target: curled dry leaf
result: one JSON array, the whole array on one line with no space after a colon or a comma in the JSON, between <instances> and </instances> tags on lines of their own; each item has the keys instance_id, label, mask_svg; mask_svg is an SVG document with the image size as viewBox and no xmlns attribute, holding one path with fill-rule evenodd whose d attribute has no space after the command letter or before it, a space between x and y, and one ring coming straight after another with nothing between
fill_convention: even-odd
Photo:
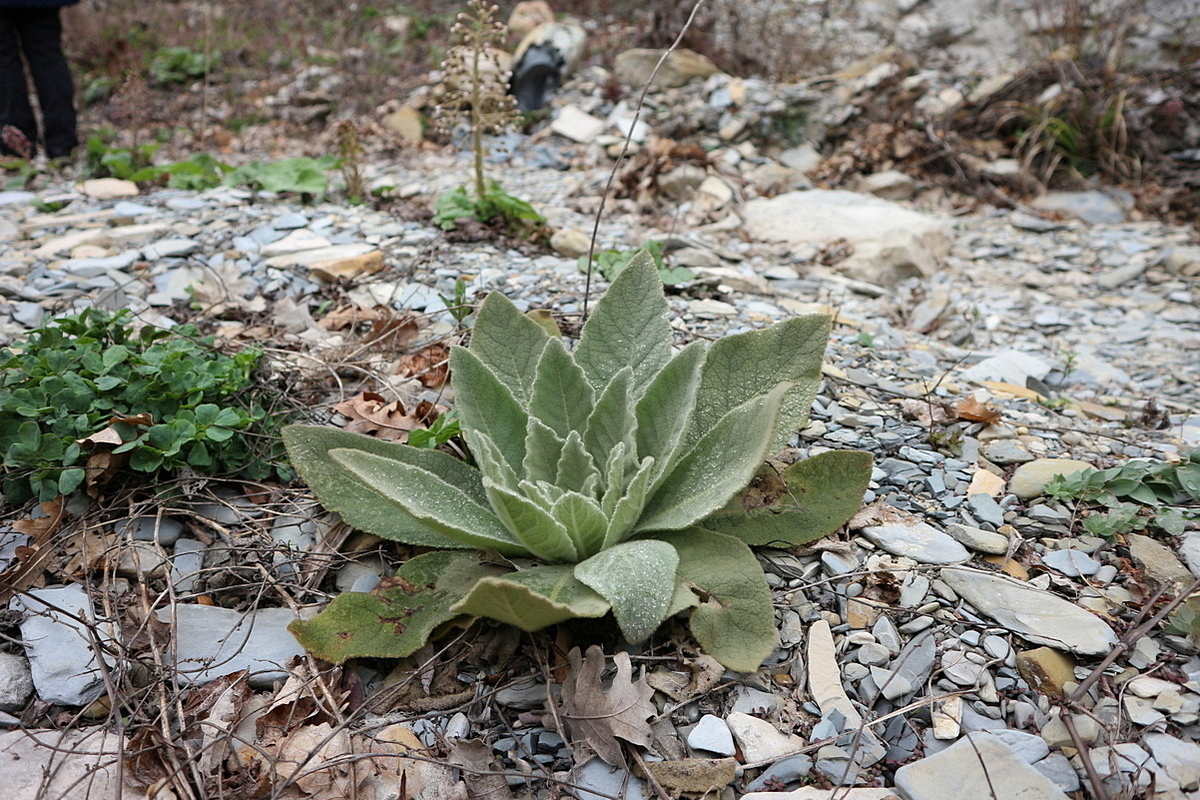
<instances>
[{"instance_id":1,"label":"curled dry leaf","mask_svg":"<svg viewBox=\"0 0 1200 800\"><path fill-rule=\"evenodd\" d=\"M628 653L620 652L613 656L617 672L607 690L601 677L606 661L603 651L599 646L591 645L583 659L577 646L567 655L572 671L562 687L560 716L572 741L583 741L603 760L613 766L627 768L619 739L635 745L649 747L652 741L651 728L647 721L657 713L651 700L654 690L643 675L636 681L632 680L632 667Z\"/></svg>"},{"instance_id":2,"label":"curled dry leaf","mask_svg":"<svg viewBox=\"0 0 1200 800\"><path fill-rule=\"evenodd\" d=\"M999 421L1002 415L1000 411L987 403L981 403L973 396L968 396L956 404L955 409L958 418L970 421L991 424Z\"/></svg>"},{"instance_id":3,"label":"curled dry leaf","mask_svg":"<svg viewBox=\"0 0 1200 800\"><path fill-rule=\"evenodd\" d=\"M847 524L847 528L851 530L858 530L867 527L891 524L913 524L922 520L918 517L877 501L863 508L853 516Z\"/></svg>"},{"instance_id":4,"label":"curled dry leaf","mask_svg":"<svg viewBox=\"0 0 1200 800\"><path fill-rule=\"evenodd\" d=\"M85 485L87 493L93 497L99 496L99 488L107 484L124 466L128 460L128 453L113 454L113 450L125 442L117 426L129 426L136 431L153 425L153 417L148 412L127 417L112 417L104 429L83 439L77 440L78 444L90 451L85 467Z\"/></svg>"},{"instance_id":5,"label":"curled dry leaf","mask_svg":"<svg viewBox=\"0 0 1200 800\"><path fill-rule=\"evenodd\" d=\"M402 356L399 360L396 371L398 375L415 378L428 388L437 388L443 385L448 377L449 349L446 345L439 343L430 345L418 352Z\"/></svg>"},{"instance_id":6,"label":"curled dry leaf","mask_svg":"<svg viewBox=\"0 0 1200 800\"><path fill-rule=\"evenodd\" d=\"M410 315L404 314L399 316L381 316L374 320L369 331L363 337L363 341L393 347L399 347L415 338L420 330L416 320Z\"/></svg>"},{"instance_id":7,"label":"curled dry leaf","mask_svg":"<svg viewBox=\"0 0 1200 800\"><path fill-rule=\"evenodd\" d=\"M374 323L382 319L391 318L391 311L381 306L369 309L353 305L347 305L338 308L321 317L317 324L326 330L335 331L350 329L367 322Z\"/></svg>"},{"instance_id":8,"label":"curled dry leaf","mask_svg":"<svg viewBox=\"0 0 1200 800\"><path fill-rule=\"evenodd\" d=\"M12 597L36 585L41 581L46 562L53 553L51 542L61 523L64 515L64 499L60 497L52 501L41 503L40 508L45 516L14 521L11 526L14 531L30 536L30 542L15 548L15 564L0 574L0 607L6 607Z\"/></svg>"},{"instance_id":9,"label":"curled dry leaf","mask_svg":"<svg viewBox=\"0 0 1200 800\"><path fill-rule=\"evenodd\" d=\"M364 392L334 406L333 410L350 419L344 430L373 436L388 441L406 441L409 431L425 427L438 413L438 407L425 401L417 405L412 414L408 412L400 401L388 402L384 397L373 392Z\"/></svg>"}]
</instances>

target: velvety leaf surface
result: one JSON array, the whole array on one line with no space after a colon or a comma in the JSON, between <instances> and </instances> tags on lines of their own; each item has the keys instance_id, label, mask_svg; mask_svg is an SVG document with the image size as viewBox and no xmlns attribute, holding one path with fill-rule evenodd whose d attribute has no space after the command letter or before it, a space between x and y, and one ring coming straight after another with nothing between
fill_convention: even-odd
<instances>
[{"instance_id":1,"label":"velvety leaf surface","mask_svg":"<svg viewBox=\"0 0 1200 800\"><path fill-rule=\"evenodd\" d=\"M701 600L690 616L690 629L703 650L729 668L744 672L755 671L774 648L777 639L770 592L761 566L747 545L730 536L697 528L655 535L656 539L673 546L679 557L678 580L692 587Z\"/></svg>"},{"instance_id":2,"label":"velvety leaf surface","mask_svg":"<svg viewBox=\"0 0 1200 800\"><path fill-rule=\"evenodd\" d=\"M484 483L492 508L514 539L520 542L530 554L542 560L553 562L572 562L578 559L578 553L566 529L551 516L549 509L521 494L504 488L485 479Z\"/></svg>"},{"instance_id":3,"label":"velvety leaf surface","mask_svg":"<svg viewBox=\"0 0 1200 800\"><path fill-rule=\"evenodd\" d=\"M385 578L372 593L346 593L339 596L312 620L295 620L288 628L306 649L324 660L341 663L350 658L365 657L397 658L410 655L424 645L435 628L459 615L451 609L480 578L500 572L500 568L482 564L476 553L440 551L414 557L401 566L394 578Z\"/></svg>"},{"instance_id":4,"label":"velvety leaf surface","mask_svg":"<svg viewBox=\"0 0 1200 800\"><path fill-rule=\"evenodd\" d=\"M479 504L464 493L432 473L416 467L359 450L336 449L329 452L330 457L365 484L433 530L450 539L482 549L492 548L507 555L529 555L527 551L501 523L491 509Z\"/></svg>"},{"instance_id":5,"label":"velvety leaf surface","mask_svg":"<svg viewBox=\"0 0 1200 800\"><path fill-rule=\"evenodd\" d=\"M649 539L623 542L600 552L575 566L575 577L599 593L611 604L615 618L628 642L639 643L648 638L665 619L674 594L676 569L680 560L673 547L662 541Z\"/></svg>"},{"instance_id":6,"label":"velvety leaf surface","mask_svg":"<svg viewBox=\"0 0 1200 800\"><path fill-rule=\"evenodd\" d=\"M522 465L524 478L528 480L553 482L556 478L558 465L565 441L552 430L535 417L530 416L527 421L525 445L525 458Z\"/></svg>"},{"instance_id":7,"label":"velvety leaf surface","mask_svg":"<svg viewBox=\"0 0 1200 800\"><path fill-rule=\"evenodd\" d=\"M597 466L606 465L613 450L619 445L623 445L624 451L631 459L635 457L637 420L633 413L631 391L632 370L627 367L619 371L599 395L592 413L588 419L584 433L584 443L588 452Z\"/></svg>"},{"instance_id":8,"label":"velvety leaf surface","mask_svg":"<svg viewBox=\"0 0 1200 800\"><path fill-rule=\"evenodd\" d=\"M567 352L559 339L553 339L546 346L538 363L529 411L564 439L571 431L583 432L594 407L594 391L581 369Z\"/></svg>"},{"instance_id":9,"label":"velvety leaf surface","mask_svg":"<svg viewBox=\"0 0 1200 800\"><path fill-rule=\"evenodd\" d=\"M635 414L637 422L637 451L640 456L653 455L658 463L656 478L673 465L675 457L682 446L700 384L701 371L706 355L703 342L695 342L682 349L655 378L636 405Z\"/></svg>"},{"instance_id":10,"label":"velvety leaf surface","mask_svg":"<svg viewBox=\"0 0 1200 800\"><path fill-rule=\"evenodd\" d=\"M328 454L335 449L353 449L418 467L436 475L459 490L477 504L487 503L478 470L445 453L388 442L330 427L308 426L288 426L282 433L291 460L302 478L313 490L324 507L341 515L348 524L391 540L422 546L460 548L468 545L441 535L416 519L391 497L363 482Z\"/></svg>"},{"instance_id":11,"label":"velvety leaf surface","mask_svg":"<svg viewBox=\"0 0 1200 800\"><path fill-rule=\"evenodd\" d=\"M829 534L841 527L859 510L871 476L872 455L863 451L833 451L819 454L791 465L781 473L769 464L763 465L745 490L737 495L723 508L707 517L701 524L706 528L734 536L749 545L792 546L806 544Z\"/></svg>"},{"instance_id":12,"label":"velvety leaf surface","mask_svg":"<svg viewBox=\"0 0 1200 800\"><path fill-rule=\"evenodd\" d=\"M524 630L532 631L573 618L594 618L604 616L610 609L609 602L576 579L571 565L557 565L528 569L503 575L486 577L479 581L466 597L457 603L451 610L457 613L486 617L514 625Z\"/></svg>"},{"instance_id":13,"label":"velvety leaf surface","mask_svg":"<svg viewBox=\"0 0 1200 800\"><path fill-rule=\"evenodd\" d=\"M668 318L669 309L653 259L646 251L639 251L614 281L583 327L579 344L575 352L575 360L583 369L593 387L601 390L624 366L633 369L633 388L643 390L670 359L672 354L672 336Z\"/></svg>"},{"instance_id":14,"label":"velvety leaf surface","mask_svg":"<svg viewBox=\"0 0 1200 800\"><path fill-rule=\"evenodd\" d=\"M537 364L546 345L551 338L547 330L521 312L501 292L490 292L477 313L469 350L483 362L510 391L519 404L528 408Z\"/></svg>"},{"instance_id":15,"label":"velvety leaf surface","mask_svg":"<svg viewBox=\"0 0 1200 800\"><path fill-rule=\"evenodd\" d=\"M768 454L781 402L791 384L780 384L772 391L748 401L726 414L669 473L658 490L648 502L636 526L638 531L673 530L689 526L721 507L737 492L744 487Z\"/></svg>"},{"instance_id":16,"label":"velvety leaf surface","mask_svg":"<svg viewBox=\"0 0 1200 800\"><path fill-rule=\"evenodd\" d=\"M765 329L728 336L718 340L709 348L702 375L700 391L688 436L688 442L696 442L729 410L770 389L780 382L789 382L793 384L782 406L777 433L770 449L774 451L785 446L793 433L805 424L820 381L820 369L830 329L830 319L823 315L809 315L788 320Z\"/></svg>"},{"instance_id":17,"label":"velvety leaf surface","mask_svg":"<svg viewBox=\"0 0 1200 800\"><path fill-rule=\"evenodd\" d=\"M603 547L608 521L598 503L589 497L573 492L568 492L558 499L551 509L552 516L566 528L581 558L585 558L597 552Z\"/></svg>"},{"instance_id":18,"label":"velvety leaf surface","mask_svg":"<svg viewBox=\"0 0 1200 800\"><path fill-rule=\"evenodd\" d=\"M451 349L450 363L457 395L456 403L469 446L471 432L480 431L487 433L509 465L519 472L525 455L526 413L507 386L476 356L469 350L457 346Z\"/></svg>"}]
</instances>

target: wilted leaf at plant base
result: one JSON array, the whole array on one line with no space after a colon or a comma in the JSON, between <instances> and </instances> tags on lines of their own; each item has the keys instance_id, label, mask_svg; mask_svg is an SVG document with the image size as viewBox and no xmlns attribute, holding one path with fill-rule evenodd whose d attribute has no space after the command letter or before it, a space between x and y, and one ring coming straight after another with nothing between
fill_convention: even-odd
<instances>
[{"instance_id":1,"label":"wilted leaf at plant base","mask_svg":"<svg viewBox=\"0 0 1200 800\"><path fill-rule=\"evenodd\" d=\"M573 618L595 618L604 616L610 609L610 604L596 592L576 579L571 564L531 568L501 575L486 577L479 581L465 598L453 609L456 613L487 617L531 631Z\"/></svg>"},{"instance_id":2,"label":"wilted leaf at plant base","mask_svg":"<svg viewBox=\"0 0 1200 800\"><path fill-rule=\"evenodd\" d=\"M583 741L604 761L615 767L627 768L619 739L634 745L649 747L652 741L648 719L658 713L651 700L654 691L644 676L632 681L632 668L628 652L619 652L613 657L617 672L607 690L602 677L606 660L603 650L598 645L591 645L583 659L577 646L567 654L571 670L562 687L561 697L562 709L559 715L567 728L567 738L573 742Z\"/></svg>"},{"instance_id":3,"label":"wilted leaf at plant base","mask_svg":"<svg viewBox=\"0 0 1200 800\"><path fill-rule=\"evenodd\" d=\"M312 620L295 620L288 628L305 648L320 658L337 664L354 657L398 658L410 655L424 644L437 627L462 614L452 608L480 579L502 572L500 568L483 564L476 553L441 551L424 554L409 560L397 572L395 578L386 578L372 593L346 593L339 596Z\"/></svg>"},{"instance_id":4,"label":"wilted leaf at plant base","mask_svg":"<svg viewBox=\"0 0 1200 800\"><path fill-rule=\"evenodd\" d=\"M679 558L674 549L665 542L650 539L625 542L603 551L575 566L574 573L577 578L603 596L612 606L613 613L626 639L633 644L645 641L664 621L671 605L676 585L675 579Z\"/></svg>"},{"instance_id":5,"label":"wilted leaf at plant base","mask_svg":"<svg viewBox=\"0 0 1200 800\"><path fill-rule=\"evenodd\" d=\"M679 555L678 580L691 588L701 601L692 612L689 623L692 633L705 652L730 669L745 672L756 671L775 646L777 639L770 592L761 567L749 547L734 537L698 528L667 534L660 534L655 537L673 546Z\"/></svg>"},{"instance_id":6,"label":"wilted leaf at plant base","mask_svg":"<svg viewBox=\"0 0 1200 800\"><path fill-rule=\"evenodd\" d=\"M734 536L751 546L773 545L777 546L806 544L834 532L847 523L860 508L871 476L871 455L864 451L831 451L794 463L781 472L769 464L763 466L743 492L701 523L705 528Z\"/></svg>"}]
</instances>

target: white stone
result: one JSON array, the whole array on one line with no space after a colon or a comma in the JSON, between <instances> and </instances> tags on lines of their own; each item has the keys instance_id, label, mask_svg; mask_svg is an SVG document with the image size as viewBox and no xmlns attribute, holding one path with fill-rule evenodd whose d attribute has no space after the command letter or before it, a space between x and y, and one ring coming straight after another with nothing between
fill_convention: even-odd
<instances>
[{"instance_id":1,"label":"white stone","mask_svg":"<svg viewBox=\"0 0 1200 800\"><path fill-rule=\"evenodd\" d=\"M259 251L261 256L267 259L306 250L314 250L328 247L332 244L328 239L307 229L297 229L275 242L263 246Z\"/></svg>"},{"instance_id":2,"label":"white stone","mask_svg":"<svg viewBox=\"0 0 1200 800\"><path fill-rule=\"evenodd\" d=\"M746 762L758 762L774 760L797 752L804 748L806 743L801 737L778 730L773 723L741 712L731 712L726 719L726 723L743 754Z\"/></svg>"},{"instance_id":3,"label":"white stone","mask_svg":"<svg viewBox=\"0 0 1200 800\"><path fill-rule=\"evenodd\" d=\"M983 798L996 796L996 790L1006 800L1067 800L1067 795L995 736L973 736L961 740L940 752L900 768L895 775L895 786L901 795L911 800L939 800L943 798Z\"/></svg>"},{"instance_id":4,"label":"white stone","mask_svg":"<svg viewBox=\"0 0 1200 800\"><path fill-rule=\"evenodd\" d=\"M794 245L824 245L843 238L853 246L854 253L837 264L837 269L855 279L881 285L892 285L908 277L929 278L949 251L953 227L948 220L919 213L879 198L841 190L811 190L784 194L769 199L757 198L747 202L743 209L744 224L751 237L765 241L779 241Z\"/></svg>"},{"instance_id":5,"label":"white stone","mask_svg":"<svg viewBox=\"0 0 1200 800\"><path fill-rule=\"evenodd\" d=\"M606 122L584 111L576 106L571 105L562 108L551 125L551 130L555 133L576 142L587 145L603 132L607 126Z\"/></svg>"},{"instance_id":6,"label":"white stone","mask_svg":"<svg viewBox=\"0 0 1200 800\"><path fill-rule=\"evenodd\" d=\"M694 750L700 750L722 756L732 756L736 753L733 737L727 724L718 717L709 714L703 716L688 736L688 745Z\"/></svg>"}]
</instances>

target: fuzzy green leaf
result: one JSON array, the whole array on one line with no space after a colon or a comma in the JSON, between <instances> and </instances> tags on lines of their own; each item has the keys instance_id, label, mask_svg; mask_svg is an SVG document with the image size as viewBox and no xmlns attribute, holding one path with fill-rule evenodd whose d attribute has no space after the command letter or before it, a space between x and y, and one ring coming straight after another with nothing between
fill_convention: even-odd
<instances>
[{"instance_id":1,"label":"fuzzy green leaf","mask_svg":"<svg viewBox=\"0 0 1200 800\"><path fill-rule=\"evenodd\" d=\"M603 547L608 521L598 503L591 498L574 492L567 492L555 502L551 510L552 517L565 527L575 544L580 558L585 558L600 551Z\"/></svg>"},{"instance_id":2,"label":"fuzzy green leaf","mask_svg":"<svg viewBox=\"0 0 1200 800\"><path fill-rule=\"evenodd\" d=\"M703 650L731 669L744 672L756 671L775 646L777 638L770 591L761 567L749 547L733 537L697 528L655 535L655 539L671 545L679 555L678 580L691 588L701 600L690 616L690 629Z\"/></svg>"},{"instance_id":3,"label":"fuzzy green leaf","mask_svg":"<svg viewBox=\"0 0 1200 800\"><path fill-rule=\"evenodd\" d=\"M792 435L806 423L820 380L821 364L830 329L830 318L823 315L809 315L788 320L765 329L723 337L709 348L703 369L700 389L687 438L689 444L696 442L731 409L783 382L790 382L793 386L784 400L771 449L775 451L785 446Z\"/></svg>"},{"instance_id":4,"label":"fuzzy green leaf","mask_svg":"<svg viewBox=\"0 0 1200 800\"><path fill-rule=\"evenodd\" d=\"M533 385L537 364L550 337L544 328L522 313L501 292L490 292L477 312L469 348L510 391L519 404L527 409L533 392Z\"/></svg>"},{"instance_id":5,"label":"fuzzy green leaf","mask_svg":"<svg viewBox=\"0 0 1200 800\"><path fill-rule=\"evenodd\" d=\"M469 592L480 579L500 572L500 568L482 564L477 554L448 551L436 551L412 558L399 568L394 578L386 578L372 593L346 593L337 597L312 620L296 620L288 627L305 649L325 660L337 663L360 657L398 658L410 655L424 645L435 629L459 615L450 608Z\"/></svg>"},{"instance_id":6,"label":"fuzzy green leaf","mask_svg":"<svg viewBox=\"0 0 1200 800\"><path fill-rule=\"evenodd\" d=\"M331 458L362 482L430 528L448 539L482 549L494 549L506 555L529 555L528 550L519 543L490 509L478 503L465 493L433 473L417 467L361 450L335 449L328 452Z\"/></svg>"},{"instance_id":7,"label":"fuzzy green leaf","mask_svg":"<svg viewBox=\"0 0 1200 800\"><path fill-rule=\"evenodd\" d=\"M556 471L554 483L561 488L570 491L589 493L584 487L597 484L600 476L598 469L584 446L579 432L572 430L568 436L564 445Z\"/></svg>"},{"instance_id":8,"label":"fuzzy green leaf","mask_svg":"<svg viewBox=\"0 0 1200 800\"><path fill-rule=\"evenodd\" d=\"M535 417L529 416L526 425L525 458L522 467L524 477L529 480L551 482L555 480L565 441L552 430Z\"/></svg>"},{"instance_id":9,"label":"fuzzy green leaf","mask_svg":"<svg viewBox=\"0 0 1200 800\"><path fill-rule=\"evenodd\" d=\"M564 439L572 431L583 431L592 412L594 403L594 392L583 371L566 351L560 339L552 339L544 349L537 368L530 405L530 412Z\"/></svg>"},{"instance_id":10,"label":"fuzzy green leaf","mask_svg":"<svg viewBox=\"0 0 1200 800\"><path fill-rule=\"evenodd\" d=\"M486 617L514 625L524 630L533 631L573 618L595 618L604 616L610 609L609 602L575 578L572 565L557 565L532 568L500 576L485 577L476 583L470 594L451 608L456 613Z\"/></svg>"},{"instance_id":11,"label":"fuzzy green leaf","mask_svg":"<svg viewBox=\"0 0 1200 800\"><path fill-rule=\"evenodd\" d=\"M637 419L632 412L631 393L632 369L625 367L618 372L597 398L593 412L587 421L584 440L588 452L597 466L607 463L614 449L623 445L623 451L632 462L636 457L636 441Z\"/></svg>"},{"instance_id":12,"label":"fuzzy green leaf","mask_svg":"<svg viewBox=\"0 0 1200 800\"><path fill-rule=\"evenodd\" d=\"M703 343L695 342L681 350L653 380L636 407L637 432L637 452L642 455L653 455L657 461L657 473L654 477L655 481L672 466L681 448L700 385L701 371L706 355Z\"/></svg>"},{"instance_id":13,"label":"fuzzy green leaf","mask_svg":"<svg viewBox=\"0 0 1200 800\"><path fill-rule=\"evenodd\" d=\"M670 359L672 335L668 319L669 310L653 258L644 251L639 251L613 282L592 315L584 325L575 358L594 388L602 390L623 367L629 366L633 371L633 388L641 392Z\"/></svg>"},{"instance_id":14,"label":"fuzzy green leaf","mask_svg":"<svg viewBox=\"0 0 1200 800\"><path fill-rule=\"evenodd\" d=\"M648 539L621 543L602 551L575 566L575 577L599 593L611 604L615 618L628 641L638 643L648 638L665 619L675 593L676 573L679 557L672 546L662 541Z\"/></svg>"},{"instance_id":15,"label":"fuzzy green leaf","mask_svg":"<svg viewBox=\"0 0 1200 800\"><path fill-rule=\"evenodd\" d=\"M282 433L291 461L304 481L311 487L324 507L339 514L351 525L391 540L422 546L460 548L469 546L439 534L416 519L391 497L366 484L329 455L333 449L354 449L413 465L436 475L478 504L487 503L479 471L448 454L433 450L424 450L330 427L306 426L288 426Z\"/></svg>"},{"instance_id":16,"label":"fuzzy green leaf","mask_svg":"<svg viewBox=\"0 0 1200 800\"><path fill-rule=\"evenodd\" d=\"M863 451L830 451L793 464L781 472L769 464L762 466L745 491L738 494L723 508L706 517L701 524L708 529L734 536L749 545L793 546L806 544L829 534L841 527L859 510L871 476L871 455Z\"/></svg>"},{"instance_id":17,"label":"fuzzy green leaf","mask_svg":"<svg viewBox=\"0 0 1200 800\"><path fill-rule=\"evenodd\" d=\"M450 365L457 394L456 403L469 445L471 441L471 434L478 430L488 434L509 465L519 472L525 455L526 413L507 386L472 351L456 346L451 350Z\"/></svg>"},{"instance_id":18,"label":"fuzzy green leaf","mask_svg":"<svg viewBox=\"0 0 1200 800\"><path fill-rule=\"evenodd\" d=\"M652 478L656 470L656 464L653 457L647 456L642 462L637 471L629 482L623 494L619 496L611 515L608 529L605 539L605 548L610 547L628 537L644 510Z\"/></svg>"},{"instance_id":19,"label":"fuzzy green leaf","mask_svg":"<svg viewBox=\"0 0 1200 800\"><path fill-rule=\"evenodd\" d=\"M578 553L567 530L553 518L548 508L520 493L506 489L485 478L484 483L491 505L497 516L514 538L522 543L527 551L535 557L550 562L572 562L578 559Z\"/></svg>"},{"instance_id":20,"label":"fuzzy green leaf","mask_svg":"<svg viewBox=\"0 0 1200 800\"><path fill-rule=\"evenodd\" d=\"M472 440L472 450L483 476L509 489L516 490L520 480L517 474L505 460L489 436L481 431L477 431ZM526 461L529 461L527 452Z\"/></svg>"},{"instance_id":21,"label":"fuzzy green leaf","mask_svg":"<svg viewBox=\"0 0 1200 800\"><path fill-rule=\"evenodd\" d=\"M780 384L768 394L758 396L733 409L716 423L665 477L660 487L649 500L636 526L637 531L674 530L689 526L721 507L737 492L745 486L768 454L783 397L791 388L790 384Z\"/></svg>"}]
</instances>

